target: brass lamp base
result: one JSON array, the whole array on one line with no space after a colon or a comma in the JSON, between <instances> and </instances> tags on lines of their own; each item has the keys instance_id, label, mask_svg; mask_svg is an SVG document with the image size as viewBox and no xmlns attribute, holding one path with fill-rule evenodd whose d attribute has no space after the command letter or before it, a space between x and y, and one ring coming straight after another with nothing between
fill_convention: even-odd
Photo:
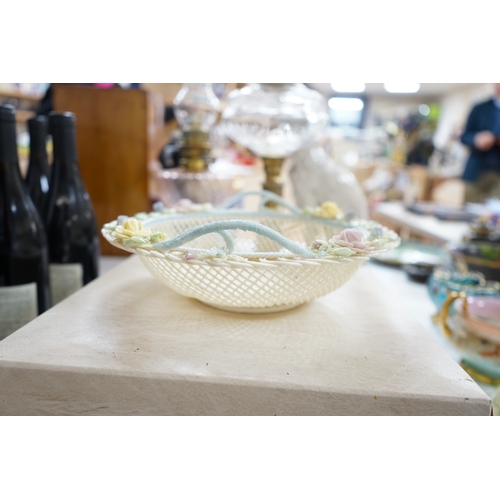
<instances>
[{"instance_id":1,"label":"brass lamp base","mask_svg":"<svg viewBox=\"0 0 500 500\"><path fill-rule=\"evenodd\" d=\"M264 182L263 189L267 190L276 194L282 197L283 183L281 177L281 171L283 163L286 158L264 158L263 156L262 160L264 164L265 173L266 177ZM266 207L275 207L277 203L270 201L266 203Z\"/></svg>"},{"instance_id":2,"label":"brass lamp base","mask_svg":"<svg viewBox=\"0 0 500 500\"><path fill-rule=\"evenodd\" d=\"M193 130L189 131L185 131L180 142L179 158L179 166L187 171L195 172L199 172L207 170L208 166L213 160L210 155L211 149L211 145L208 133L197 130Z\"/></svg>"}]
</instances>

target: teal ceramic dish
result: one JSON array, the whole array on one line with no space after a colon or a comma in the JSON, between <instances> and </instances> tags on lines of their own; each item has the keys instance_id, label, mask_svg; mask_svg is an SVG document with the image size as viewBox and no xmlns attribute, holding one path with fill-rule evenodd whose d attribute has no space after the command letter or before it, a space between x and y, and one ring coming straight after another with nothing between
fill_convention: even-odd
<instances>
[{"instance_id":1,"label":"teal ceramic dish","mask_svg":"<svg viewBox=\"0 0 500 500\"><path fill-rule=\"evenodd\" d=\"M460 287L461 291L447 291L447 296L436 318L439 325L440 337L449 352L476 381L492 386L500 384L500 297L480 295L470 296L464 290L471 289L477 293L484 292L489 286L484 284L472 285L463 285L466 277L462 275L457 277L462 280ZM474 280L477 276L470 276L469 280ZM495 291L498 292L498 283L496 283Z\"/></svg>"},{"instance_id":2,"label":"teal ceramic dish","mask_svg":"<svg viewBox=\"0 0 500 500\"><path fill-rule=\"evenodd\" d=\"M451 312L447 322L450 331L447 331L441 327L440 330L441 339L444 343L446 348L467 372L477 381L491 386L500 385L500 345L497 339L493 342L479 336L471 331L470 325L465 325L463 319L463 315ZM473 324L472 329L476 328ZM456 306L459 308L460 304Z\"/></svg>"},{"instance_id":3,"label":"teal ceramic dish","mask_svg":"<svg viewBox=\"0 0 500 500\"><path fill-rule=\"evenodd\" d=\"M496 281L487 281L482 273L474 272L466 272L452 271L439 267L434 270L427 283L428 292L431 299L436 306L438 310L441 310L449 292L463 292L470 296L500 297L500 283Z\"/></svg>"}]
</instances>

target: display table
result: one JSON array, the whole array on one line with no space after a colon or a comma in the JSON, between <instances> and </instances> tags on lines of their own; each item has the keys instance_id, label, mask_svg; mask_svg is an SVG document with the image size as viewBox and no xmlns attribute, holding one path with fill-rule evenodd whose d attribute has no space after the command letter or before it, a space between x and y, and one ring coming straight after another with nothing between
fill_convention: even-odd
<instances>
[{"instance_id":1,"label":"display table","mask_svg":"<svg viewBox=\"0 0 500 500\"><path fill-rule=\"evenodd\" d=\"M155 280L134 255L24 327L0 342L0 415L490 415L492 402L481 389L390 293L386 293L368 265L363 266L349 282L335 292L292 310L275 314L243 315L220 311L176 294Z\"/></svg>"},{"instance_id":2,"label":"display table","mask_svg":"<svg viewBox=\"0 0 500 500\"><path fill-rule=\"evenodd\" d=\"M405 209L404 205L400 202L383 202L378 205L371 217L383 224L395 230L407 239L413 236L429 239L437 243L459 243L471 228L467 222L455 221L447 221L441 220L431 215L421 215L413 213Z\"/></svg>"},{"instance_id":3,"label":"display table","mask_svg":"<svg viewBox=\"0 0 500 500\"><path fill-rule=\"evenodd\" d=\"M437 342L449 353L454 360L458 363L463 359L463 353L453 346L452 342L444 336L439 325L434 322L432 318L437 312L437 308L430 298L427 286L428 285L412 281L402 269L397 267L378 264L373 262L368 264L375 275L380 281L385 293L392 295L394 299L399 301ZM494 392L494 386L477 382L479 386L483 389L488 396L492 397Z\"/></svg>"}]
</instances>

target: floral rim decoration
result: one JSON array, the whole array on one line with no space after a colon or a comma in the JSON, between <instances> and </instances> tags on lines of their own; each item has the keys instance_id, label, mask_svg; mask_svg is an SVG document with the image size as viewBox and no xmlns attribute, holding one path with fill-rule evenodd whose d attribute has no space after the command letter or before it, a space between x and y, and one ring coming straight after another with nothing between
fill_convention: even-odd
<instances>
[{"instance_id":1,"label":"floral rim decoration","mask_svg":"<svg viewBox=\"0 0 500 500\"><path fill-rule=\"evenodd\" d=\"M366 259L375 254L395 248L400 244L400 238L395 232L374 221L358 219L351 214L344 214L334 202L326 202L318 207L308 207L301 210L286 203L281 197L266 191L238 193L217 208L209 204L197 204L185 199L179 201L175 207L167 208L160 202L153 205L153 213L139 212L132 217L120 216L115 220L104 225L102 232L105 238L114 245L134 253L147 254L154 257L171 259L196 264L246 264L265 263L272 264L290 262L297 260L336 261L356 259ZM239 212L245 214L290 217L304 221L317 221L343 228L339 234L333 234L329 240L314 239L309 245L299 245L270 228L255 221L237 219L238 209L230 209L244 197L253 194L259 194L262 198L258 212ZM152 231L148 226L161 219L172 217L187 217L210 214L219 215L228 213L232 220L221 220L206 223L171 238L165 233ZM268 238L282 246L279 252L257 252L243 253L235 251L233 239L228 230L236 230L251 231ZM205 249L193 248L185 245L191 241L208 233L218 233L226 243L225 247ZM277 209L269 209L264 204L270 200L277 204ZM284 213L283 209L291 213Z\"/></svg>"}]
</instances>

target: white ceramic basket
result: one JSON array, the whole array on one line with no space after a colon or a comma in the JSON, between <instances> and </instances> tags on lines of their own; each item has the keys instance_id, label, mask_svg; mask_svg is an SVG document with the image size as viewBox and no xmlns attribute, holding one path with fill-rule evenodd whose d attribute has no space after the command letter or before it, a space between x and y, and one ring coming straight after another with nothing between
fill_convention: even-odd
<instances>
[{"instance_id":1,"label":"white ceramic basket","mask_svg":"<svg viewBox=\"0 0 500 500\"><path fill-rule=\"evenodd\" d=\"M167 213L136 214L136 218L142 218L142 224L133 226L137 232L136 240L132 241L120 233L123 227L133 227L122 217L104 226L102 233L111 244L139 255L146 268L160 281L179 294L197 299L213 307L234 312L261 313L287 310L334 291L350 279L363 262L373 254L395 248L400 241L396 234L370 221L345 221L306 216L271 193L258 192L262 197L261 208L256 212L227 209L243 196L256 193L244 193L237 195L221 206L211 210L182 213L171 210ZM340 235L348 227L356 227L367 235L376 227L383 237L362 252L336 246L323 245L326 251L311 248L311 242L320 240L324 243L336 235ZM287 209L288 213L274 209L266 209L263 203L270 200ZM141 236L149 231L152 236L163 232L164 241L153 243L156 237L145 236L146 243L141 242Z\"/></svg>"}]
</instances>

